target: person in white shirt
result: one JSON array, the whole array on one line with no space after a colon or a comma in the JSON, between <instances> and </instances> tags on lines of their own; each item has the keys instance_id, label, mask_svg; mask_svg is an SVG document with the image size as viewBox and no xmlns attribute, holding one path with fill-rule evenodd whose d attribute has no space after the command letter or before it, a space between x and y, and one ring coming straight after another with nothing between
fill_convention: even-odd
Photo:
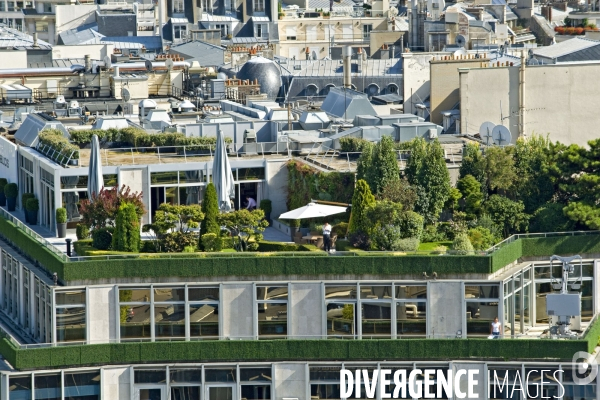
<instances>
[{"instance_id":1,"label":"person in white shirt","mask_svg":"<svg viewBox=\"0 0 600 400\"><path fill-rule=\"evenodd\" d=\"M491 324L491 334L495 340L500 338L501 326L501 325L497 316Z\"/></svg>"},{"instance_id":2,"label":"person in white shirt","mask_svg":"<svg viewBox=\"0 0 600 400\"><path fill-rule=\"evenodd\" d=\"M322 233L323 231L323 239L324 249L327 253L331 251L331 232L332 226L327 222L324 223Z\"/></svg>"},{"instance_id":3,"label":"person in white shirt","mask_svg":"<svg viewBox=\"0 0 600 400\"><path fill-rule=\"evenodd\" d=\"M256 201L252 198L248 196L246 196L247 204L247 210L252 211L256 209L257 205Z\"/></svg>"}]
</instances>

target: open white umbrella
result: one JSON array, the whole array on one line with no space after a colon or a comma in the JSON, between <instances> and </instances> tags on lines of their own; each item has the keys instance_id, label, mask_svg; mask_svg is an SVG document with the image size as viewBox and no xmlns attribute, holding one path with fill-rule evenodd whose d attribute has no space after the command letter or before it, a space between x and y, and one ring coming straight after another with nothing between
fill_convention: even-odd
<instances>
[{"instance_id":1,"label":"open white umbrella","mask_svg":"<svg viewBox=\"0 0 600 400\"><path fill-rule=\"evenodd\" d=\"M90 157L88 172L88 184L87 186L88 198L92 199L93 194L98 195L104 185L102 170L100 151L100 147L99 140L97 135L92 135Z\"/></svg>"},{"instance_id":2,"label":"open white umbrella","mask_svg":"<svg viewBox=\"0 0 600 400\"><path fill-rule=\"evenodd\" d=\"M319 204L311 202L307 205L294 210L289 211L280 215L279 219L303 219L325 217L332 215L344 213L346 212L347 208L345 207L329 205Z\"/></svg>"},{"instance_id":3,"label":"open white umbrella","mask_svg":"<svg viewBox=\"0 0 600 400\"><path fill-rule=\"evenodd\" d=\"M222 130L218 130L216 147L213 164L213 182L215 186L219 208L223 212L232 211L230 199L235 197L235 190L233 173L228 158L224 139Z\"/></svg>"}]
</instances>

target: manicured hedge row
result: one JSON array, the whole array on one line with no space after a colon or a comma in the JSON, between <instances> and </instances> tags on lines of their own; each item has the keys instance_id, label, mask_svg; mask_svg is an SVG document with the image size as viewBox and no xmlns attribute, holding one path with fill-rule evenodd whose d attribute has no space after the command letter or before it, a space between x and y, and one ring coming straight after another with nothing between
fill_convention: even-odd
<instances>
[{"instance_id":1,"label":"manicured hedge row","mask_svg":"<svg viewBox=\"0 0 600 400\"><path fill-rule=\"evenodd\" d=\"M491 257L492 261L492 271L495 272L519 259L521 257L522 249L522 240L519 239L495 251Z\"/></svg>"},{"instance_id":2,"label":"manicured hedge row","mask_svg":"<svg viewBox=\"0 0 600 400\"><path fill-rule=\"evenodd\" d=\"M587 351L589 345L585 340L571 341L541 340L435 339L376 340L306 340L222 341L127 343L71 346L21 350L15 349L6 339L2 339L0 350L9 363L19 370L113 364L177 362L230 362L265 361L355 361L381 359L390 360L441 360L474 359L533 360L552 359L571 360L576 351Z\"/></svg>"},{"instance_id":3,"label":"manicured hedge row","mask_svg":"<svg viewBox=\"0 0 600 400\"><path fill-rule=\"evenodd\" d=\"M522 256L526 257L528 256L535 257L556 255L587 254L600 253L600 235L579 235L577 236L545 237L522 239Z\"/></svg>"}]
</instances>

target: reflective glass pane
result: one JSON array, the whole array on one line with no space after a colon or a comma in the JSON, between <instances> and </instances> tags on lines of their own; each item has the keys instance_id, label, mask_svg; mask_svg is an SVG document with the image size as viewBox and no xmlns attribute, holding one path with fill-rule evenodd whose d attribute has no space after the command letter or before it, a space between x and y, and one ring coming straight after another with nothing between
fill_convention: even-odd
<instances>
[{"instance_id":1,"label":"reflective glass pane","mask_svg":"<svg viewBox=\"0 0 600 400\"><path fill-rule=\"evenodd\" d=\"M35 400L47 400L54 399L58 400L61 399L61 378L60 374L37 375L37 373L34 378L35 392Z\"/></svg>"},{"instance_id":2,"label":"reflective glass pane","mask_svg":"<svg viewBox=\"0 0 600 400\"><path fill-rule=\"evenodd\" d=\"M256 289L256 298L258 301L267 300L279 300L288 301L288 286L279 286L267 287L258 286Z\"/></svg>"},{"instance_id":3,"label":"reflective glass pane","mask_svg":"<svg viewBox=\"0 0 600 400\"><path fill-rule=\"evenodd\" d=\"M162 400L161 389L139 389L139 399L142 400Z\"/></svg>"},{"instance_id":4,"label":"reflective glass pane","mask_svg":"<svg viewBox=\"0 0 600 400\"><path fill-rule=\"evenodd\" d=\"M265 171L264 167L259 167L255 168L240 168L237 170L238 176L238 181L249 180L259 180L265 178Z\"/></svg>"},{"instance_id":5,"label":"reflective glass pane","mask_svg":"<svg viewBox=\"0 0 600 400\"><path fill-rule=\"evenodd\" d=\"M266 381L270 382L272 380L272 376L271 368L240 368L240 382L249 381L253 382L258 381Z\"/></svg>"},{"instance_id":6,"label":"reflective glass pane","mask_svg":"<svg viewBox=\"0 0 600 400\"><path fill-rule=\"evenodd\" d=\"M360 295L361 299L392 299L392 292L391 285L376 285L372 286L364 285L360 285Z\"/></svg>"},{"instance_id":7,"label":"reflective glass pane","mask_svg":"<svg viewBox=\"0 0 600 400\"><path fill-rule=\"evenodd\" d=\"M166 382L166 370L134 370L134 383L139 384L151 384L162 383Z\"/></svg>"},{"instance_id":8,"label":"reflective glass pane","mask_svg":"<svg viewBox=\"0 0 600 400\"><path fill-rule=\"evenodd\" d=\"M287 302L285 303L257 303L258 311L258 335L264 337L274 337L287 335Z\"/></svg>"},{"instance_id":9,"label":"reflective glass pane","mask_svg":"<svg viewBox=\"0 0 600 400\"><path fill-rule=\"evenodd\" d=\"M71 373L64 373L64 394L66 400L100 400L100 371L91 371L93 372Z\"/></svg>"},{"instance_id":10,"label":"reflective glass pane","mask_svg":"<svg viewBox=\"0 0 600 400\"><path fill-rule=\"evenodd\" d=\"M356 335L355 304L341 303L329 303L327 306L327 331L328 337L336 338L353 337Z\"/></svg>"},{"instance_id":11,"label":"reflective glass pane","mask_svg":"<svg viewBox=\"0 0 600 400\"><path fill-rule=\"evenodd\" d=\"M480 298L498 298L499 294L499 289L498 285L465 285L465 299Z\"/></svg>"},{"instance_id":12,"label":"reflective glass pane","mask_svg":"<svg viewBox=\"0 0 600 400\"><path fill-rule=\"evenodd\" d=\"M190 304L189 308L190 316L190 336L193 337L219 337L218 316L218 304Z\"/></svg>"},{"instance_id":13,"label":"reflective glass pane","mask_svg":"<svg viewBox=\"0 0 600 400\"><path fill-rule=\"evenodd\" d=\"M176 387L171 387L171 395L170 400L192 400L200 399L200 386L178 386Z\"/></svg>"},{"instance_id":14,"label":"reflective glass pane","mask_svg":"<svg viewBox=\"0 0 600 400\"><path fill-rule=\"evenodd\" d=\"M233 388L231 387L210 387L208 391L208 400L233 400Z\"/></svg>"},{"instance_id":15,"label":"reflective glass pane","mask_svg":"<svg viewBox=\"0 0 600 400\"><path fill-rule=\"evenodd\" d=\"M384 304L380 303L361 303L362 311L362 338L391 338L391 303Z\"/></svg>"},{"instance_id":16,"label":"reflective glass pane","mask_svg":"<svg viewBox=\"0 0 600 400\"><path fill-rule=\"evenodd\" d=\"M30 374L24 376L12 377L14 376L9 377L9 400L32 400L32 389L31 385L32 379Z\"/></svg>"},{"instance_id":17,"label":"reflective glass pane","mask_svg":"<svg viewBox=\"0 0 600 400\"><path fill-rule=\"evenodd\" d=\"M140 305L120 306L120 329L121 339L133 339L135 338L150 339L151 335L150 316L150 304Z\"/></svg>"},{"instance_id":18,"label":"reflective glass pane","mask_svg":"<svg viewBox=\"0 0 600 400\"><path fill-rule=\"evenodd\" d=\"M185 302L185 288L168 288L154 287L154 302Z\"/></svg>"},{"instance_id":19,"label":"reflective glass pane","mask_svg":"<svg viewBox=\"0 0 600 400\"><path fill-rule=\"evenodd\" d=\"M150 302L150 288L128 288L126 289L119 289L119 298L120 302L143 302L147 303Z\"/></svg>"},{"instance_id":20,"label":"reflective glass pane","mask_svg":"<svg viewBox=\"0 0 600 400\"><path fill-rule=\"evenodd\" d=\"M56 295L56 305L62 305L85 304L86 300L85 291L74 291L72 292L56 292L55 297Z\"/></svg>"},{"instance_id":21,"label":"reflective glass pane","mask_svg":"<svg viewBox=\"0 0 600 400\"><path fill-rule=\"evenodd\" d=\"M172 339L176 338L185 339L185 306L182 304L173 304L163 305L155 304L154 312L155 328L155 339L167 338Z\"/></svg>"},{"instance_id":22,"label":"reflective glass pane","mask_svg":"<svg viewBox=\"0 0 600 400\"><path fill-rule=\"evenodd\" d=\"M200 170L193 170L191 171L179 171L179 177L180 183L192 183L203 182L203 179L204 171Z\"/></svg>"},{"instance_id":23,"label":"reflective glass pane","mask_svg":"<svg viewBox=\"0 0 600 400\"><path fill-rule=\"evenodd\" d=\"M201 369L170 369L170 380L171 384L178 383L201 383Z\"/></svg>"},{"instance_id":24,"label":"reflective glass pane","mask_svg":"<svg viewBox=\"0 0 600 400\"><path fill-rule=\"evenodd\" d=\"M488 337L491 333L491 324L498 315L498 302L467 302L467 336L483 336Z\"/></svg>"},{"instance_id":25,"label":"reflective glass pane","mask_svg":"<svg viewBox=\"0 0 600 400\"><path fill-rule=\"evenodd\" d=\"M241 385L241 398L249 400L271 400L271 385L267 384L259 385L256 384L252 385Z\"/></svg>"},{"instance_id":26,"label":"reflective glass pane","mask_svg":"<svg viewBox=\"0 0 600 400\"><path fill-rule=\"evenodd\" d=\"M168 171L164 172L151 172L151 185L162 184L174 184L178 183L178 171Z\"/></svg>"},{"instance_id":27,"label":"reflective glass pane","mask_svg":"<svg viewBox=\"0 0 600 400\"><path fill-rule=\"evenodd\" d=\"M188 297L189 301L210 301L219 300L219 287L188 287Z\"/></svg>"},{"instance_id":28,"label":"reflective glass pane","mask_svg":"<svg viewBox=\"0 0 600 400\"><path fill-rule=\"evenodd\" d=\"M223 369L205 369L205 382L236 382L236 368L225 368Z\"/></svg>"},{"instance_id":29,"label":"reflective glass pane","mask_svg":"<svg viewBox=\"0 0 600 400\"><path fill-rule=\"evenodd\" d=\"M571 293L581 292L581 307L582 315L581 317L582 321L590 321L593 316L593 281L589 280L587 281L583 281L580 289L576 290L570 290L570 294Z\"/></svg>"},{"instance_id":30,"label":"reflective glass pane","mask_svg":"<svg viewBox=\"0 0 600 400\"><path fill-rule=\"evenodd\" d=\"M338 384L311 384L311 399L315 400L322 399L340 399L341 394L340 390L340 386L338 382ZM339 381L339 375L338 378Z\"/></svg>"},{"instance_id":31,"label":"reflective glass pane","mask_svg":"<svg viewBox=\"0 0 600 400\"><path fill-rule=\"evenodd\" d=\"M409 337L423 337L427 334L426 327L426 302L397 302L396 310L397 326L397 333L398 337L404 336Z\"/></svg>"},{"instance_id":32,"label":"reflective glass pane","mask_svg":"<svg viewBox=\"0 0 600 400\"><path fill-rule=\"evenodd\" d=\"M329 300L330 299L356 299L356 285L348 286L335 286L327 285L325 288L325 298Z\"/></svg>"},{"instance_id":33,"label":"reflective glass pane","mask_svg":"<svg viewBox=\"0 0 600 400\"><path fill-rule=\"evenodd\" d=\"M71 307L67 308L56 308L56 339L58 342L77 341L86 341L86 309L83 307Z\"/></svg>"},{"instance_id":34,"label":"reflective glass pane","mask_svg":"<svg viewBox=\"0 0 600 400\"><path fill-rule=\"evenodd\" d=\"M395 285L395 299L427 299L427 286L421 286L413 285L401 286Z\"/></svg>"},{"instance_id":35,"label":"reflective glass pane","mask_svg":"<svg viewBox=\"0 0 600 400\"><path fill-rule=\"evenodd\" d=\"M314 366L310 366L309 369L310 381L339 381L340 377L340 373L341 367Z\"/></svg>"}]
</instances>

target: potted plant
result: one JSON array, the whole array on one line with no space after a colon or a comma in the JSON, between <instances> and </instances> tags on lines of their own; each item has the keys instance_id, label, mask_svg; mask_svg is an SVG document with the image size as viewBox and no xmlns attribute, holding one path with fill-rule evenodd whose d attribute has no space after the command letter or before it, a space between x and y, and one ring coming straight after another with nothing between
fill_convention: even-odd
<instances>
[{"instance_id":1,"label":"potted plant","mask_svg":"<svg viewBox=\"0 0 600 400\"><path fill-rule=\"evenodd\" d=\"M60 238L64 238L66 237L67 221L67 212L65 208L60 207L56 209L56 216L57 236Z\"/></svg>"},{"instance_id":2,"label":"potted plant","mask_svg":"<svg viewBox=\"0 0 600 400\"><path fill-rule=\"evenodd\" d=\"M25 217L25 222L29 224L29 220L28 215L26 211L26 208L27 200L31 198L33 198L36 196L32 193L23 193L21 199L21 203L22 209L24 213Z\"/></svg>"},{"instance_id":3,"label":"potted plant","mask_svg":"<svg viewBox=\"0 0 600 400\"><path fill-rule=\"evenodd\" d=\"M38 199L34 198L30 198L27 200L26 207L26 212L28 215L29 224L34 225L38 224L37 223L37 218L39 207L39 203Z\"/></svg>"},{"instance_id":4,"label":"potted plant","mask_svg":"<svg viewBox=\"0 0 600 400\"><path fill-rule=\"evenodd\" d=\"M7 179L3 178L0 178L0 206L4 207L5 205L6 207L6 198L4 192L4 188L7 184L8 183Z\"/></svg>"},{"instance_id":5,"label":"potted plant","mask_svg":"<svg viewBox=\"0 0 600 400\"><path fill-rule=\"evenodd\" d=\"M18 194L18 187L16 183L8 183L4 188L4 192L6 199L8 211L15 211L16 207L16 201Z\"/></svg>"},{"instance_id":6,"label":"potted plant","mask_svg":"<svg viewBox=\"0 0 600 400\"><path fill-rule=\"evenodd\" d=\"M260 201L260 209L263 210L263 211L265 215L265 219L269 222L269 226L271 226L272 222L270 214L272 210L272 204L271 200L267 199L264 199Z\"/></svg>"}]
</instances>

